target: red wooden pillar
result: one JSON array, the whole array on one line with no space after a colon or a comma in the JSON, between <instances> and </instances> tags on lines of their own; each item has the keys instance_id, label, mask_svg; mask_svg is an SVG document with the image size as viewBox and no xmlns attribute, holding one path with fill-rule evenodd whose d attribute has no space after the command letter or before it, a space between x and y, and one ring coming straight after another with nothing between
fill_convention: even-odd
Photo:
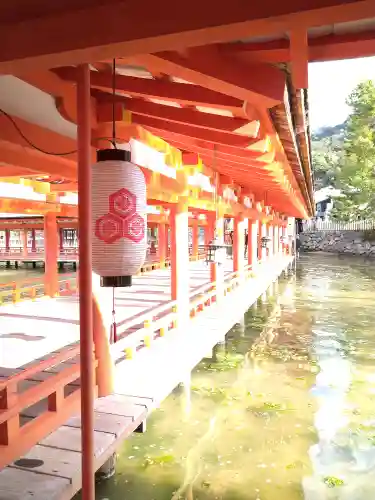
<instances>
[{"instance_id":1,"label":"red wooden pillar","mask_svg":"<svg viewBox=\"0 0 375 500\"><path fill-rule=\"evenodd\" d=\"M182 326L186 325L189 319L189 296L190 292L189 283L189 259L188 224L189 219L188 214L188 204L186 199L182 198L171 208L170 215L171 239L171 298L177 302L178 325Z\"/></svg>"},{"instance_id":2,"label":"red wooden pillar","mask_svg":"<svg viewBox=\"0 0 375 500\"><path fill-rule=\"evenodd\" d=\"M282 254L285 255L287 254L287 229L284 225L282 228L281 226L281 233L283 237L282 250Z\"/></svg>"},{"instance_id":3,"label":"red wooden pillar","mask_svg":"<svg viewBox=\"0 0 375 500\"><path fill-rule=\"evenodd\" d=\"M5 229L5 251L8 252L10 251L10 231L9 229Z\"/></svg>"},{"instance_id":4,"label":"red wooden pillar","mask_svg":"<svg viewBox=\"0 0 375 500\"><path fill-rule=\"evenodd\" d=\"M212 241L214 237L215 227L215 214L209 214L205 217L207 217L207 223L205 227L204 236L205 245L207 245Z\"/></svg>"},{"instance_id":5,"label":"red wooden pillar","mask_svg":"<svg viewBox=\"0 0 375 500\"><path fill-rule=\"evenodd\" d=\"M166 260L167 246L167 231L166 224L164 223L159 223L158 226L158 258L161 265L164 266Z\"/></svg>"},{"instance_id":6,"label":"red wooden pillar","mask_svg":"<svg viewBox=\"0 0 375 500\"><path fill-rule=\"evenodd\" d=\"M273 233L273 227L271 224L267 224L266 227L266 234L268 235L269 239L267 249L267 256L268 258L272 257L273 253L273 240L274 242Z\"/></svg>"},{"instance_id":7,"label":"red wooden pillar","mask_svg":"<svg viewBox=\"0 0 375 500\"><path fill-rule=\"evenodd\" d=\"M34 229L30 230L32 231L32 245L31 249L34 254L36 251L36 230Z\"/></svg>"},{"instance_id":8,"label":"red wooden pillar","mask_svg":"<svg viewBox=\"0 0 375 500\"><path fill-rule=\"evenodd\" d=\"M92 261L91 250L92 244L91 223L91 133L90 112L91 108L90 83L90 71L88 63L78 67L77 90L77 121L78 129L77 133L78 145L78 191L79 195L78 210L80 225L80 234L79 257L80 262L79 283L80 313L80 370L81 381L82 459L82 500L95 500L94 434L94 385L95 381L93 359L94 344L93 337L92 276Z\"/></svg>"},{"instance_id":9,"label":"red wooden pillar","mask_svg":"<svg viewBox=\"0 0 375 500\"><path fill-rule=\"evenodd\" d=\"M258 221L253 221L255 220L248 219L248 265L255 266L258 260L257 256L258 250Z\"/></svg>"},{"instance_id":10,"label":"red wooden pillar","mask_svg":"<svg viewBox=\"0 0 375 500\"><path fill-rule=\"evenodd\" d=\"M27 257L28 255L28 245L27 247L28 239L28 230L26 229L21 229L21 235L20 233L21 238L22 252L23 257Z\"/></svg>"},{"instance_id":11,"label":"red wooden pillar","mask_svg":"<svg viewBox=\"0 0 375 500\"><path fill-rule=\"evenodd\" d=\"M260 222L259 221L260 227L258 241L258 248L259 258L261 262L265 262L267 258L267 248L263 247L261 241L262 237L267 236L267 228L265 224Z\"/></svg>"},{"instance_id":12,"label":"red wooden pillar","mask_svg":"<svg viewBox=\"0 0 375 500\"><path fill-rule=\"evenodd\" d=\"M273 228L273 244L274 254L276 257L279 253L279 227L278 225L274 225Z\"/></svg>"},{"instance_id":13,"label":"red wooden pillar","mask_svg":"<svg viewBox=\"0 0 375 500\"><path fill-rule=\"evenodd\" d=\"M224 264L210 263L210 282L216 282L216 289L217 291L216 300L219 301L223 298L224 294ZM218 215L214 214L213 225L213 233L212 237L216 237L217 242L221 245L225 244L224 243L224 221L223 214L218 213Z\"/></svg>"},{"instance_id":14,"label":"red wooden pillar","mask_svg":"<svg viewBox=\"0 0 375 500\"><path fill-rule=\"evenodd\" d=\"M199 250L199 225L198 220L197 220L193 222L192 231L192 256L196 259L198 258Z\"/></svg>"},{"instance_id":15,"label":"red wooden pillar","mask_svg":"<svg viewBox=\"0 0 375 500\"><path fill-rule=\"evenodd\" d=\"M243 271L244 265L244 258L245 246L244 242L245 236L245 223L242 215L239 215L234 218L233 247L233 272L239 272Z\"/></svg>"},{"instance_id":16,"label":"red wooden pillar","mask_svg":"<svg viewBox=\"0 0 375 500\"><path fill-rule=\"evenodd\" d=\"M64 231L61 227L59 230L59 251L62 252L64 248Z\"/></svg>"},{"instance_id":17,"label":"red wooden pillar","mask_svg":"<svg viewBox=\"0 0 375 500\"><path fill-rule=\"evenodd\" d=\"M45 287L46 295L52 297L56 295L58 291L58 237L57 228L56 213L45 213L44 220L44 235L45 269Z\"/></svg>"}]
</instances>

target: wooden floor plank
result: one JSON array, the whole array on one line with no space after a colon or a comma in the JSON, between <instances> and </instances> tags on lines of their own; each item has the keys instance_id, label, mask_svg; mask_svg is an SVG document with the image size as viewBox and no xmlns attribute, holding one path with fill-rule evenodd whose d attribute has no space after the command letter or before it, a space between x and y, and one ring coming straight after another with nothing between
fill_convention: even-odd
<instances>
[{"instance_id":1,"label":"wooden floor plank","mask_svg":"<svg viewBox=\"0 0 375 500\"><path fill-rule=\"evenodd\" d=\"M72 451L81 452L81 429L72 427L62 426L40 442L41 445ZM94 431L94 454L97 459L108 447L112 445L115 440L115 436L113 434Z\"/></svg>"},{"instance_id":2,"label":"wooden floor plank","mask_svg":"<svg viewBox=\"0 0 375 500\"><path fill-rule=\"evenodd\" d=\"M38 445L36 445L21 459L25 460L40 461L43 463L33 468L33 472L52 475L67 479L72 483L72 479L80 468L81 464L81 453L72 451ZM23 460L17 461L10 466L18 469L27 470L31 470L23 465Z\"/></svg>"},{"instance_id":3,"label":"wooden floor plank","mask_svg":"<svg viewBox=\"0 0 375 500\"><path fill-rule=\"evenodd\" d=\"M0 471L0 500L60 500L64 491L70 484L69 480L56 476L45 475L30 471L8 467Z\"/></svg>"},{"instance_id":4,"label":"wooden floor plank","mask_svg":"<svg viewBox=\"0 0 375 500\"><path fill-rule=\"evenodd\" d=\"M104 432L108 433L113 434L116 438L125 433L126 429L130 428L133 421L132 417L127 417L116 415L106 413L94 412L94 430L100 432ZM81 428L81 416L75 416L68 420L65 424L65 426L77 428ZM130 434L133 429L128 433Z\"/></svg>"},{"instance_id":5,"label":"wooden floor plank","mask_svg":"<svg viewBox=\"0 0 375 500\"><path fill-rule=\"evenodd\" d=\"M145 418L147 414L147 408L144 404L139 405L135 404L128 398L118 394L114 394L104 398L100 398L95 401L94 409L98 412L105 413L127 417L137 420L140 418Z\"/></svg>"}]
</instances>

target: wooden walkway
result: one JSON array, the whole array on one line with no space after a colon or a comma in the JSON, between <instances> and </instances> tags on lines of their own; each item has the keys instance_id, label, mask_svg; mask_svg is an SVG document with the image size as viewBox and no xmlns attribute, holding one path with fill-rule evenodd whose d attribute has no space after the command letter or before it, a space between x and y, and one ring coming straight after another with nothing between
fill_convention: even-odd
<instances>
[{"instance_id":1,"label":"wooden walkway","mask_svg":"<svg viewBox=\"0 0 375 500\"><path fill-rule=\"evenodd\" d=\"M188 328L170 330L165 336L157 338L148 349L141 349L133 359L120 359L116 366L116 387L113 395L95 400L95 453L97 469L108 459L126 437L136 430L152 409L158 406L180 382L187 380L192 370L217 343L223 340L226 334L245 312L267 289L290 263L290 257L277 257L273 262L259 268L255 276L235 288L219 302L212 304L191 320ZM0 500L68 500L81 488L81 455L80 416L69 418L65 424L43 439L22 458L0 472ZM5 330L10 330L16 314L19 329L45 338L27 342L27 349L16 348L14 338L2 335L0 342L5 342L8 354L1 362L3 366L1 375L5 376L35 358L36 354L46 356L52 351L78 339L78 314L76 301L60 299L22 304L22 309L10 306L2 309L1 320L8 321ZM170 300L169 270L158 270L147 276L137 277L133 288L129 291L119 291L115 301L126 304L122 313L124 320ZM208 280L208 272L203 263L191 263L191 290L199 288ZM53 368L37 374L19 385L19 392L59 372L61 367L59 363ZM26 409L21 417L24 424L44 410L47 404L46 399ZM72 393L79 388L79 379L66 386L66 391ZM39 347L30 353L28 346L40 342ZM226 264L226 271L230 272L231 261ZM32 318L31 310L39 316ZM1 334L5 331L2 325Z\"/></svg>"}]
</instances>

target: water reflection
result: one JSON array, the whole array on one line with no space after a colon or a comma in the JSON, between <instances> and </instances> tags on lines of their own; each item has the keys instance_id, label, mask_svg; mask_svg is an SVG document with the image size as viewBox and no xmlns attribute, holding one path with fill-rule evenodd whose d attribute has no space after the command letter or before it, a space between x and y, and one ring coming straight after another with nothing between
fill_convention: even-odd
<instances>
[{"instance_id":1,"label":"water reflection","mask_svg":"<svg viewBox=\"0 0 375 500\"><path fill-rule=\"evenodd\" d=\"M138 500L278 500L282 498L290 500L373 500L375 496L375 376L372 365L374 343L372 321L375 312L373 271L366 262L345 258L310 256L300 260L296 278L279 283L279 295L246 312L244 326L239 325L228 333L226 343L217 347L212 356L199 365L183 388L177 389L151 417L146 435L136 435L125 443L120 454L117 474L113 479L98 486L98 498Z\"/></svg>"}]
</instances>

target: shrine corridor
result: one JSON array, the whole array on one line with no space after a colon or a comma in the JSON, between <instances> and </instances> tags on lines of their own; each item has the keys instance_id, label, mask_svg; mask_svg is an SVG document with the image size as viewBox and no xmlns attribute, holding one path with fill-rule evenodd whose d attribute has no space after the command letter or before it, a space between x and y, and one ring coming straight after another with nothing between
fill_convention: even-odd
<instances>
[{"instance_id":1,"label":"shrine corridor","mask_svg":"<svg viewBox=\"0 0 375 500\"><path fill-rule=\"evenodd\" d=\"M237 325L227 334L225 342L217 347L212 358L202 361L193 372L190 386L191 394L185 389L177 389L149 419L147 433L126 440L120 453L116 477L98 486L97 499L126 500L144 499L235 500L326 500L331 499L372 500L375 496L375 379L373 371L374 346L373 321L375 312L374 263L355 259L313 255L300 258L297 269L297 275L280 280L276 294L246 313L244 325Z\"/></svg>"}]
</instances>

